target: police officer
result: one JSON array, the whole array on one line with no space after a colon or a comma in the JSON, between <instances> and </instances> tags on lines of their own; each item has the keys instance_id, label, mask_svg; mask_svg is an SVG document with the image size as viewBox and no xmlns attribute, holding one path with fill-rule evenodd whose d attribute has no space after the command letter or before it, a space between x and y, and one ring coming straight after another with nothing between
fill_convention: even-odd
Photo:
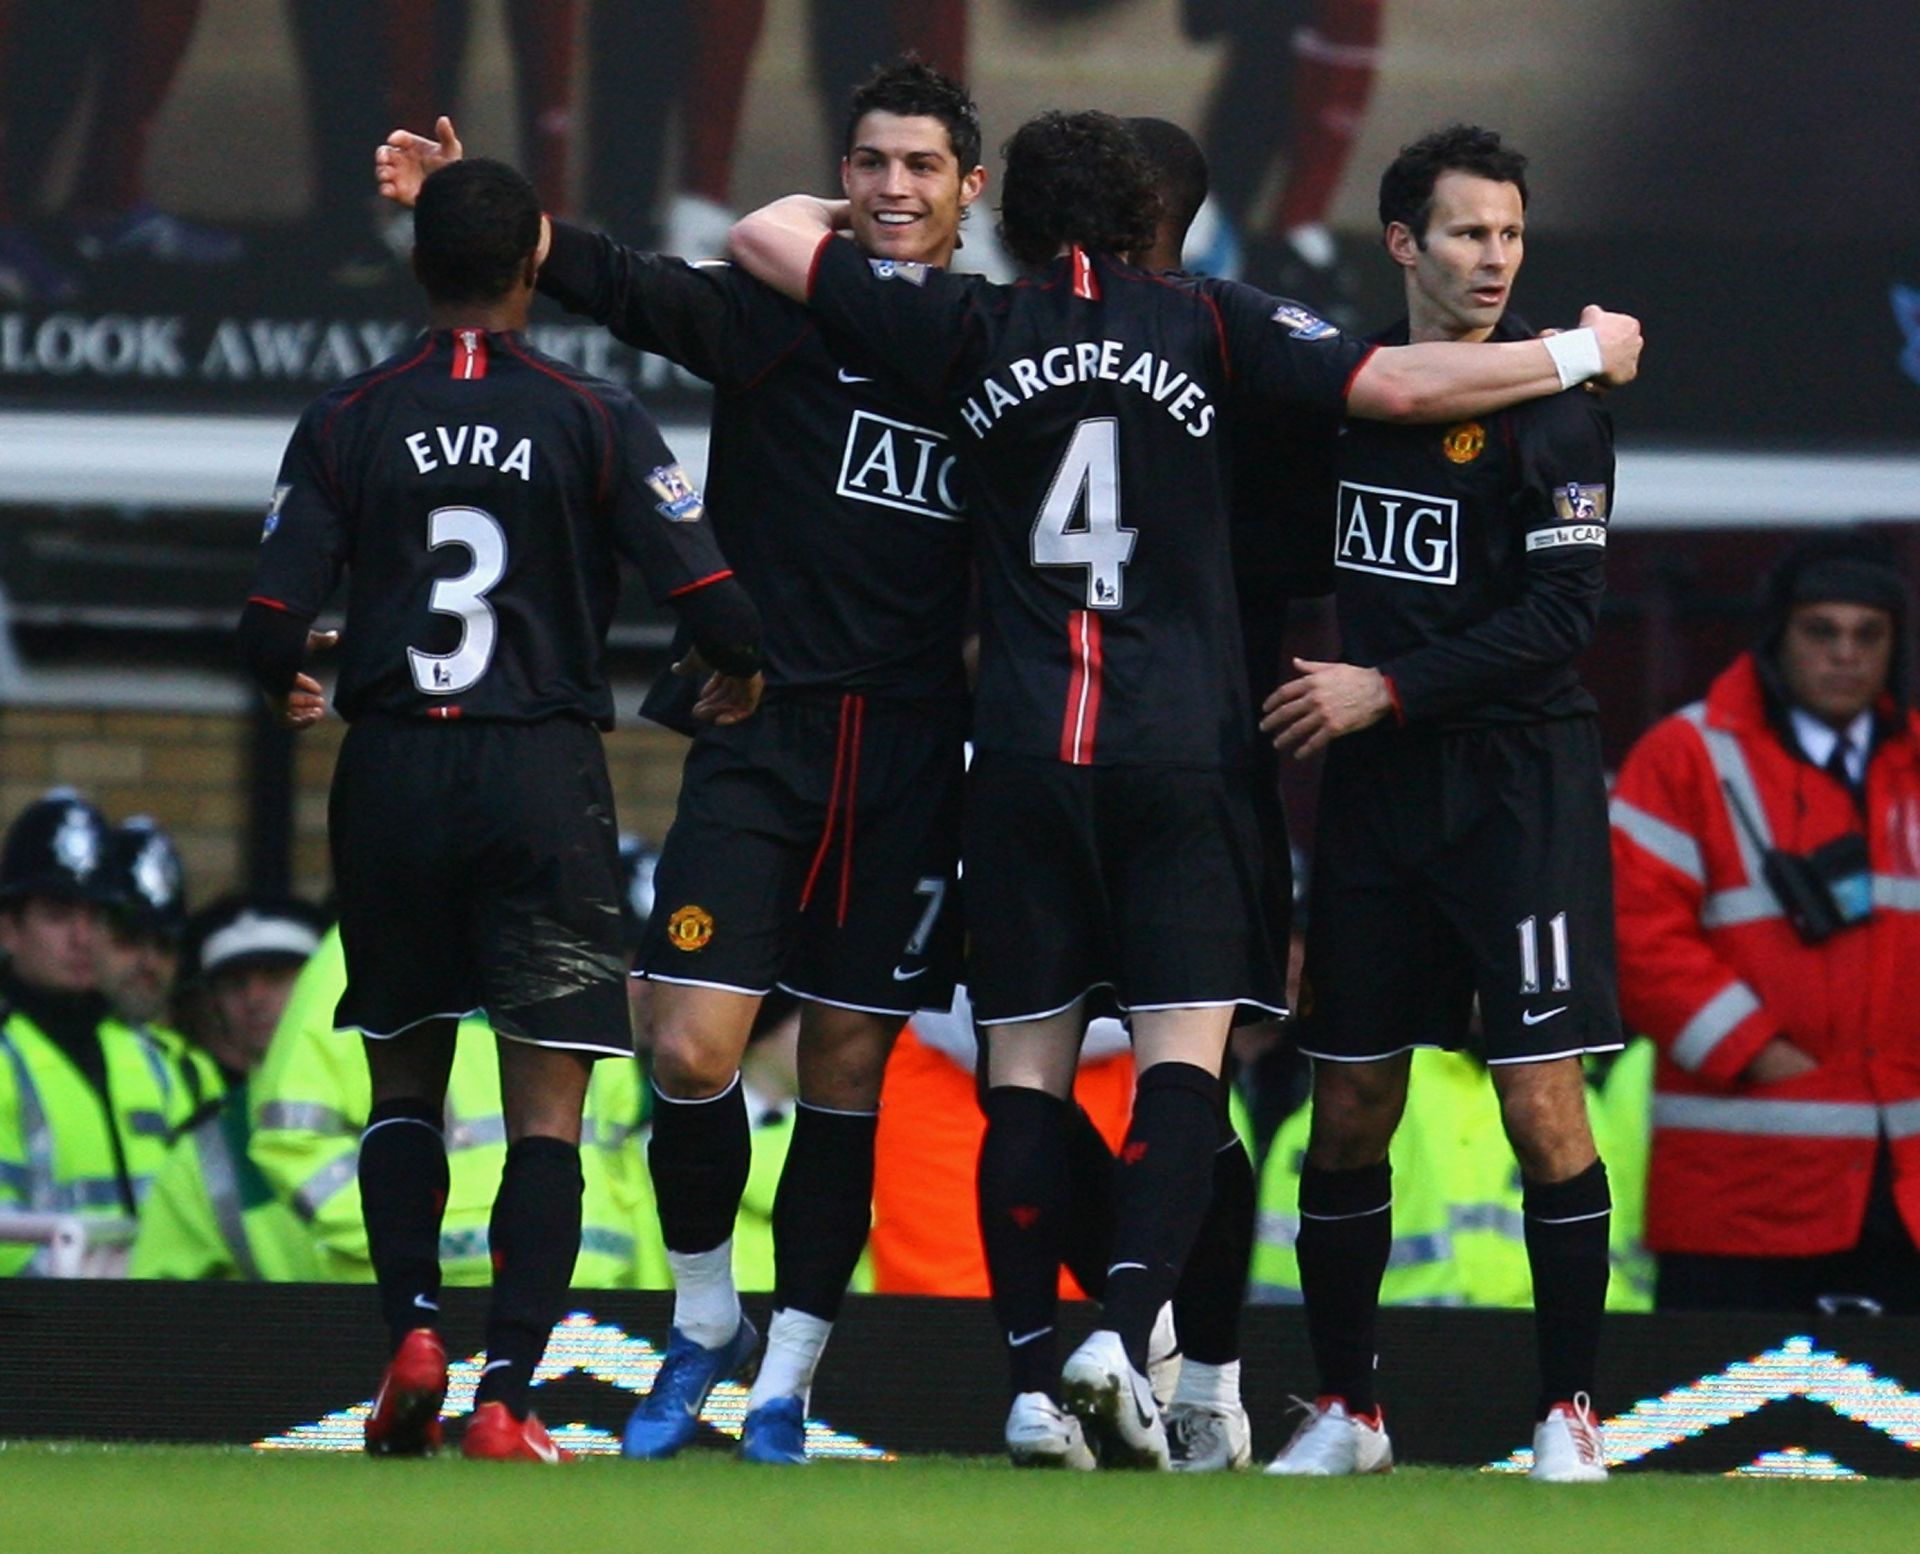
<instances>
[{"instance_id":1,"label":"police officer","mask_svg":"<svg viewBox=\"0 0 1920 1554\"><path fill-rule=\"evenodd\" d=\"M174 1128L191 1110L192 1096L168 1048L149 1032L112 1019L97 980L101 911L91 893L108 851L108 828L99 811L71 790L56 790L21 812L0 847L0 986L0 1209L128 1222L136 1216ZM41 1233L27 1240L0 1241L0 1273L48 1273L52 1258Z\"/></svg>"}]
</instances>

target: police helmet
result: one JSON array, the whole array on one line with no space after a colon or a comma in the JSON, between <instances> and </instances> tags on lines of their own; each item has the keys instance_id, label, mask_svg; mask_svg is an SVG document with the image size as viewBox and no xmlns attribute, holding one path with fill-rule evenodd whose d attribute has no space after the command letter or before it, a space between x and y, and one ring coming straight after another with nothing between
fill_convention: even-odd
<instances>
[{"instance_id":1,"label":"police helmet","mask_svg":"<svg viewBox=\"0 0 1920 1554\"><path fill-rule=\"evenodd\" d=\"M172 941L178 939L186 921L184 865L170 835L151 817L136 816L110 831L104 860L90 883L90 892L118 921L131 928L151 933Z\"/></svg>"},{"instance_id":2,"label":"police helmet","mask_svg":"<svg viewBox=\"0 0 1920 1554\"><path fill-rule=\"evenodd\" d=\"M90 896L94 880L106 859L109 830L102 813L72 788L53 789L22 811L8 830L0 851L0 902L13 902L36 896L79 898Z\"/></svg>"}]
</instances>

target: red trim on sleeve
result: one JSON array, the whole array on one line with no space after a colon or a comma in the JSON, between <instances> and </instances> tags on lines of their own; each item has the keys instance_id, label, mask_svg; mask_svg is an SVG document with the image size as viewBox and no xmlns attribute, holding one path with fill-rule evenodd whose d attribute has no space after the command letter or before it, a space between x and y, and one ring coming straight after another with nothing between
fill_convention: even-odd
<instances>
[{"instance_id":1,"label":"red trim on sleeve","mask_svg":"<svg viewBox=\"0 0 1920 1554\"><path fill-rule=\"evenodd\" d=\"M734 575L732 569L728 568L710 574L669 591L667 598L677 598L719 581L729 578Z\"/></svg>"},{"instance_id":2,"label":"red trim on sleeve","mask_svg":"<svg viewBox=\"0 0 1920 1554\"><path fill-rule=\"evenodd\" d=\"M820 264L826 250L826 245L835 240L836 234L830 231L823 235L817 244L808 267L805 288L805 299L811 300Z\"/></svg>"},{"instance_id":3,"label":"red trim on sleeve","mask_svg":"<svg viewBox=\"0 0 1920 1554\"><path fill-rule=\"evenodd\" d=\"M1381 348L1378 344L1372 344L1350 372L1343 386L1341 395L1343 403L1349 398L1358 377L1376 352Z\"/></svg>"},{"instance_id":4,"label":"red trim on sleeve","mask_svg":"<svg viewBox=\"0 0 1920 1554\"><path fill-rule=\"evenodd\" d=\"M1102 644L1100 616L1091 610L1079 610L1068 615L1068 632L1072 666L1062 724L1060 760L1073 765L1093 765L1102 682Z\"/></svg>"},{"instance_id":5,"label":"red trim on sleeve","mask_svg":"<svg viewBox=\"0 0 1920 1554\"><path fill-rule=\"evenodd\" d=\"M1398 689L1391 675L1382 674L1383 681L1390 699L1393 715L1397 724L1403 726L1406 722L1406 717Z\"/></svg>"},{"instance_id":6,"label":"red trim on sleeve","mask_svg":"<svg viewBox=\"0 0 1920 1554\"><path fill-rule=\"evenodd\" d=\"M282 601L264 596L255 595L248 598L245 603L256 604L285 613L290 613L288 606Z\"/></svg>"}]
</instances>

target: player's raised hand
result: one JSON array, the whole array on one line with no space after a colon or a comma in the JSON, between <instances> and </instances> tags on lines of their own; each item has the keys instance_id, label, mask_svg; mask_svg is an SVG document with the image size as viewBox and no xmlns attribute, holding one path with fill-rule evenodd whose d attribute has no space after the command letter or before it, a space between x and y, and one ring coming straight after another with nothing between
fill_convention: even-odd
<instances>
[{"instance_id":1,"label":"player's raised hand","mask_svg":"<svg viewBox=\"0 0 1920 1554\"><path fill-rule=\"evenodd\" d=\"M1581 312L1580 327L1592 329L1601 352L1603 369L1597 381L1612 387L1623 386L1637 375L1643 342L1640 320L1630 315L1610 312L1595 305L1589 305Z\"/></svg>"},{"instance_id":2,"label":"player's raised hand","mask_svg":"<svg viewBox=\"0 0 1920 1554\"><path fill-rule=\"evenodd\" d=\"M450 118L443 115L436 122L434 139L405 130L395 130L375 152L375 176L380 195L406 208L412 208L426 178L438 169L463 158L463 148Z\"/></svg>"},{"instance_id":3,"label":"player's raised hand","mask_svg":"<svg viewBox=\"0 0 1920 1554\"><path fill-rule=\"evenodd\" d=\"M764 689L763 677L757 673L749 677L731 676L716 672L711 674L703 685L692 712L694 719L724 727L737 723L752 715L758 706Z\"/></svg>"},{"instance_id":4,"label":"player's raised hand","mask_svg":"<svg viewBox=\"0 0 1920 1554\"><path fill-rule=\"evenodd\" d=\"M1263 702L1260 730L1273 736L1275 748L1305 760L1338 737L1363 729L1391 712L1392 700L1383 675L1376 669L1341 663L1326 663L1297 659L1292 662L1301 675L1277 688Z\"/></svg>"}]
</instances>

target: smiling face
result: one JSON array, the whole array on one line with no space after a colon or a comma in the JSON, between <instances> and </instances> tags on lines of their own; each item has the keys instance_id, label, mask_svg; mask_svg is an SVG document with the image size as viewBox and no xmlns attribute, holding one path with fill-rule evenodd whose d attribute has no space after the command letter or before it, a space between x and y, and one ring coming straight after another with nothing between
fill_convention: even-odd
<instances>
[{"instance_id":1,"label":"smiling face","mask_svg":"<svg viewBox=\"0 0 1920 1554\"><path fill-rule=\"evenodd\" d=\"M947 266L957 245L961 214L979 196L987 180L984 168L960 169L946 126L936 117L873 111L859 121L842 166L843 189L851 205L851 223L856 243L870 255L937 266Z\"/></svg>"},{"instance_id":2,"label":"smiling face","mask_svg":"<svg viewBox=\"0 0 1920 1554\"><path fill-rule=\"evenodd\" d=\"M1524 252L1525 211L1518 186L1456 170L1442 173L1434 184L1431 212L1424 234L1417 236L1402 222L1391 223L1384 234L1388 251L1404 271L1412 340L1484 340L1504 313Z\"/></svg>"}]
</instances>

